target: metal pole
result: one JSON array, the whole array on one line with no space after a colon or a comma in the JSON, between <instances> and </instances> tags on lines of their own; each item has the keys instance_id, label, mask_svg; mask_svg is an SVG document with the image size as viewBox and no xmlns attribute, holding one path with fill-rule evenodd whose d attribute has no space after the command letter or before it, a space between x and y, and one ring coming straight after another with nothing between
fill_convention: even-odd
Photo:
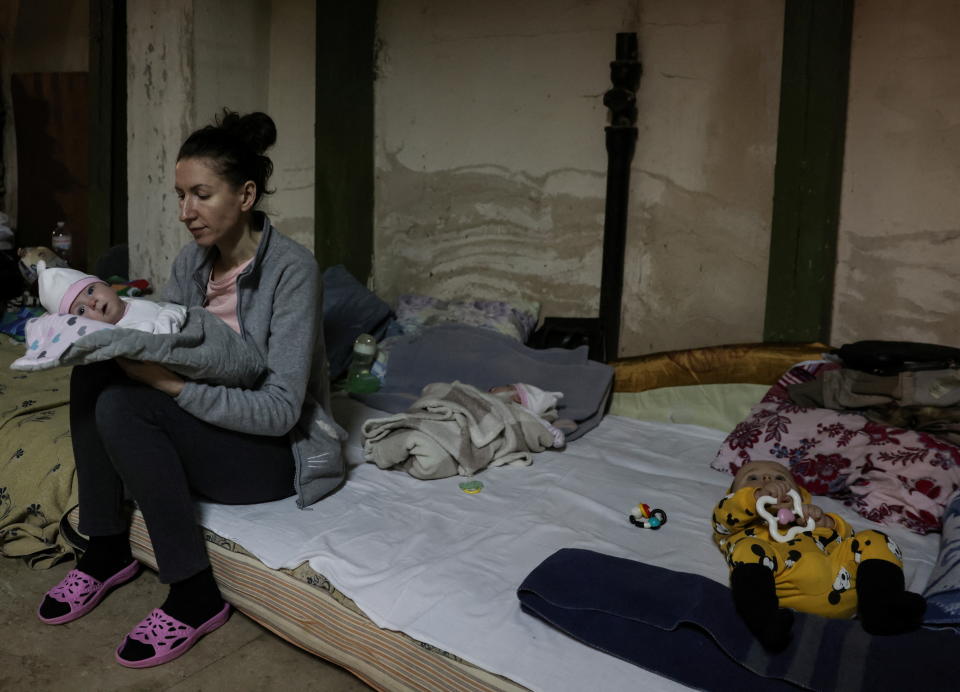
<instances>
[{"instance_id":1,"label":"metal pole","mask_svg":"<svg viewBox=\"0 0 960 692\"><path fill-rule=\"evenodd\" d=\"M616 59L610 63L612 88L605 93L603 100L610 113L610 123L605 129L606 148L608 153L608 162L602 268L599 315L603 333L605 361L618 357L624 268L624 255L628 214L631 162L634 154L637 135L636 121L637 117L636 91L642 70L638 57L637 33L618 33L616 37Z\"/></svg>"}]
</instances>

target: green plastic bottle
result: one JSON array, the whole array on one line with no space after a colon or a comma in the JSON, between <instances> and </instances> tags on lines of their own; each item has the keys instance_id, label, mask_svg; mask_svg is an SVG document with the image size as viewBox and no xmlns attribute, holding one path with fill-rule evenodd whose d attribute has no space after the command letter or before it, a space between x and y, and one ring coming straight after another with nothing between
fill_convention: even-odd
<instances>
[{"instance_id":1,"label":"green plastic bottle","mask_svg":"<svg viewBox=\"0 0 960 692\"><path fill-rule=\"evenodd\" d=\"M377 353L377 346L375 338L369 334L360 334L354 342L353 352L344 387L350 393L372 393L378 391L380 387L380 380L370 371Z\"/></svg>"}]
</instances>

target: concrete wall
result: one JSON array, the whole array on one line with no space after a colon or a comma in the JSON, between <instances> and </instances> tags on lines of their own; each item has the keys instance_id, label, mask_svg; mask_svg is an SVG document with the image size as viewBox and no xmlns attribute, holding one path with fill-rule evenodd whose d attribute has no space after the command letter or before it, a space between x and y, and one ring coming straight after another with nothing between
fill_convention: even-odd
<instances>
[{"instance_id":1,"label":"concrete wall","mask_svg":"<svg viewBox=\"0 0 960 692\"><path fill-rule=\"evenodd\" d=\"M309 248L314 248L315 204L315 164L316 56L316 3L309 0L272 0L271 5L269 49L268 112L275 120L278 130L278 140L270 155L274 163L274 173L270 185L277 192L260 203L281 231Z\"/></svg>"},{"instance_id":2,"label":"concrete wall","mask_svg":"<svg viewBox=\"0 0 960 692\"><path fill-rule=\"evenodd\" d=\"M190 239L177 219L177 199L174 192L173 168L178 147L194 126L195 118L192 107L195 95L193 0L130 0L127 5L128 169L128 241L130 249L130 272L133 277L145 278L160 287L166 279L172 260L178 249Z\"/></svg>"},{"instance_id":3,"label":"concrete wall","mask_svg":"<svg viewBox=\"0 0 960 692\"><path fill-rule=\"evenodd\" d=\"M764 0L745 2L646 2L639 30L645 69L640 92L640 133L635 161L626 261L621 355L634 355L672 349L762 340L772 207L783 34L783 3Z\"/></svg>"},{"instance_id":4,"label":"concrete wall","mask_svg":"<svg viewBox=\"0 0 960 692\"><path fill-rule=\"evenodd\" d=\"M606 158L603 145L604 105L616 31L638 31L643 62L637 154L633 165L622 355L761 338L772 198L783 12L783 2L688 0L469 2L395 0L379 4L376 126L375 287L389 300L404 292L538 300L545 315L592 316L597 310ZM913 339L957 343L959 331L952 314L957 290L960 85L960 9L952 0L873 0L856 5L833 337L835 344L865 338ZM171 172L176 148L190 130L209 119L213 93L250 108L262 103L277 119L281 136L275 151L277 195L267 203L283 229L312 246L314 4L306 0L236 3L207 0L129 0L130 229L134 272L162 282L171 256L186 239L176 219ZM241 10L250 22L268 22L267 72L228 90L212 78L226 74L217 62L247 59L227 46L206 46L197 37L221 20L241 40L251 32L224 16Z\"/></svg>"},{"instance_id":5,"label":"concrete wall","mask_svg":"<svg viewBox=\"0 0 960 692\"><path fill-rule=\"evenodd\" d=\"M207 124L226 107L241 113L256 110L266 110L267 106L270 48L269 24L270 20L269 0L245 0L239 3L228 0L193 0L193 69L196 85L193 103L194 127Z\"/></svg>"},{"instance_id":6,"label":"concrete wall","mask_svg":"<svg viewBox=\"0 0 960 692\"><path fill-rule=\"evenodd\" d=\"M960 289L960 27L960 4L947 0L912 3L899 0L869 0L856 3L851 72L851 80L832 340L836 345L860 339L916 340L957 345L960 341L960 320L956 317Z\"/></svg>"},{"instance_id":7,"label":"concrete wall","mask_svg":"<svg viewBox=\"0 0 960 692\"><path fill-rule=\"evenodd\" d=\"M610 87L609 70L617 31L638 31L644 69L639 95L639 135L633 167L621 353L628 354L761 338L771 211L783 14L783 3L764 0L730 3L663 0L559 3L549 0L448 3L441 0L398 0L380 5L378 20L380 46L377 87L375 286L389 300L406 291L448 297L517 298L542 302L544 316L595 316L598 307L606 172L604 92Z\"/></svg>"},{"instance_id":8,"label":"concrete wall","mask_svg":"<svg viewBox=\"0 0 960 692\"><path fill-rule=\"evenodd\" d=\"M208 123L225 107L241 112L265 111L274 118L278 128L278 144L268 152L276 167L269 186L277 192L260 203L281 231L313 248L313 147L315 8L308 0L128 0L128 149L129 238L131 249L131 273L160 285L166 280L173 257L190 238L177 219L177 203L173 188L173 172L178 148L191 131Z\"/></svg>"}]
</instances>

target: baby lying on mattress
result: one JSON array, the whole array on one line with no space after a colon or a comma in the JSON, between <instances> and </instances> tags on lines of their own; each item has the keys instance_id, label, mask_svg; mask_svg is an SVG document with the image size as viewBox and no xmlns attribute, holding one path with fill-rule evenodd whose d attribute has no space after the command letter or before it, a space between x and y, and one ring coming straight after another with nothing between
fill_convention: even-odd
<instances>
[{"instance_id":1,"label":"baby lying on mattress","mask_svg":"<svg viewBox=\"0 0 960 692\"><path fill-rule=\"evenodd\" d=\"M730 579L735 608L753 634L769 651L781 651L789 644L793 615L788 608L833 618L860 617L863 628L872 634L899 634L920 626L926 605L922 596L905 590L900 550L885 534L872 530L857 532L839 515L824 512L811 502L811 495L795 483L789 469L778 462L759 460L744 464L735 476L728 495L720 500L713 513L714 541L724 554L731 571ZM769 522L760 515L760 500L765 497L773 503L762 508L770 517L780 509L800 509L800 517L781 514L782 524L774 516ZM797 495L788 507L791 492Z\"/></svg>"},{"instance_id":2,"label":"baby lying on mattress","mask_svg":"<svg viewBox=\"0 0 960 692\"><path fill-rule=\"evenodd\" d=\"M517 384L491 388L491 392L484 392L470 385L455 381L451 383L431 383L423 388L421 397L405 412L383 418L369 419L363 424L364 458L383 469L394 468L405 470L413 477L426 480L458 475L471 476L489 466L526 466L532 464L532 453L565 446L564 433L556 424L574 423L557 419L556 404L563 393L544 391L530 384Z\"/></svg>"}]
</instances>

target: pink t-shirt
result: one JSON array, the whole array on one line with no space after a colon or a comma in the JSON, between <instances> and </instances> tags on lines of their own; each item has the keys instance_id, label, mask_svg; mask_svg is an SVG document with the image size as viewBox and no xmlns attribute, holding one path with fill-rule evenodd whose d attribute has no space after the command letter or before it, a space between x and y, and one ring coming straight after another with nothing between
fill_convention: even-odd
<instances>
[{"instance_id":1,"label":"pink t-shirt","mask_svg":"<svg viewBox=\"0 0 960 692\"><path fill-rule=\"evenodd\" d=\"M252 258L214 281L212 273L208 280L206 294L207 302L206 309L221 319L232 328L235 332L240 333L240 329L237 314L237 304L236 281L237 276L252 262Z\"/></svg>"}]
</instances>

